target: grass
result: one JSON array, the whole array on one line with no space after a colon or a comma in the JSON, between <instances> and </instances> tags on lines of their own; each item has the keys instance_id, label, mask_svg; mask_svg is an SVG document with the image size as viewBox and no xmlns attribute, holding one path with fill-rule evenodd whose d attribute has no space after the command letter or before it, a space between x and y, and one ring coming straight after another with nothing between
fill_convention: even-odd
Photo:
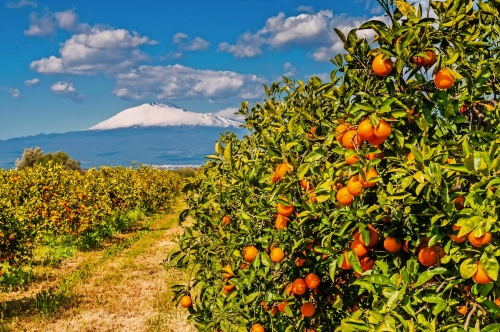
<instances>
[{"instance_id":1,"label":"grass","mask_svg":"<svg viewBox=\"0 0 500 332\"><path fill-rule=\"evenodd\" d=\"M61 243L50 246L43 246L36 251L37 264L33 267L30 280L19 287L0 294L0 332L5 331L174 331L187 332L196 330L186 322L187 314L186 310L176 308L172 302L173 294L170 290L170 286L187 277L182 272L172 268L166 269L160 264L171 250L175 248L174 238L183 230L177 224L177 217L184 205L177 201L171 210L135 225L134 231L116 236L113 240L106 243L100 249L84 250L77 246L66 246Z\"/></svg>"}]
</instances>

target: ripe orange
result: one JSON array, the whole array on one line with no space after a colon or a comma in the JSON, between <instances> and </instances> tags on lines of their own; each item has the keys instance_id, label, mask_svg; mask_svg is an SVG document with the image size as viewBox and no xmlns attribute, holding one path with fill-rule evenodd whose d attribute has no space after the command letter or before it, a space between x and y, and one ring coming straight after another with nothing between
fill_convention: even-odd
<instances>
[{"instance_id":1,"label":"ripe orange","mask_svg":"<svg viewBox=\"0 0 500 332\"><path fill-rule=\"evenodd\" d=\"M375 57L375 58L372 63L372 68L375 74L382 77L386 76L390 74L393 68L393 62L390 58L383 60L384 54L380 54Z\"/></svg>"},{"instance_id":2,"label":"ripe orange","mask_svg":"<svg viewBox=\"0 0 500 332\"><path fill-rule=\"evenodd\" d=\"M500 307L500 297L498 298L493 302L499 307Z\"/></svg>"},{"instance_id":3,"label":"ripe orange","mask_svg":"<svg viewBox=\"0 0 500 332\"><path fill-rule=\"evenodd\" d=\"M346 132L352 127L350 124L340 124L336 129L336 136L338 141L341 142L342 142L343 137Z\"/></svg>"},{"instance_id":4,"label":"ripe orange","mask_svg":"<svg viewBox=\"0 0 500 332\"><path fill-rule=\"evenodd\" d=\"M285 312L285 309L288 305L288 301L285 301L278 304L278 310L283 313Z\"/></svg>"},{"instance_id":5,"label":"ripe orange","mask_svg":"<svg viewBox=\"0 0 500 332\"><path fill-rule=\"evenodd\" d=\"M278 307L276 306L271 309L271 314L274 316L278 311Z\"/></svg>"},{"instance_id":6,"label":"ripe orange","mask_svg":"<svg viewBox=\"0 0 500 332\"><path fill-rule=\"evenodd\" d=\"M306 292L307 288L307 287L303 279L299 278L297 278L292 284L292 292L297 295L302 295Z\"/></svg>"},{"instance_id":7,"label":"ripe orange","mask_svg":"<svg viewBox=\"0 0 500 332\"><path fill-rule=\"evenodd\" d=\"M303 258L296 258L295 263L296 266L300 267L304 265L307 260Z\"/></svg>"},{"instance_id":8,"label":"ripe orange","mask_svg":"<svg viewBox=\"0 0 500 332\"><path fill-rule=\"evenodd\" d=\"M276 216L275 225L276 229L281 230L288 227L287 226L287 225L289 221L289 218L282 216L284 215L278 214Z\"/></svg>"},{"instance_id":9,"label":"ripe orange","mask_svg":"<svg viewBox=\"0 0 500 332\"><path fill-rule=\"evenodd\" d=\"M274 172L271 178L271 182L274 183L278 181L279 181L280 178L279 178Z\"/></svg>"},{"instance_id":10,"label":"ripe orange","mask_svg":"<svg viewBox=\"0 0 500 332\"><path fill-rule=\"evenodd\" d=\"M375 136L374 132L374 128L371 123L369 119L365 119L359 124L357 129L358 137L363 140L369 140L374 138Z\"/></svg>"},{"instance_id":11,"label":"ripe orange","mask_svg":"<svg viewBox=\"0 0 500 332\"><path fill-rule=\"evenodd\" d=\"M278 214L280 214L285 217L288 217L294 213L295 208L293 205L285 206L278 203L277 208Z\"/></svg>"},{"instance_id":12,"label":"ripe orange","mask_svg":"<svg viewBox=\"0 0 500 332\"><path fill-rule=\"evenodd\" d=\"M434 245L430 247L425 247L420 250L418 254L418 259L421 264L427 267L434 265L444 256L444 252L442 248L436 245Z\"/></svg>"},{"instance_id":13,"label":"ripe orange","mask_svg":"<svg viewBox=\"0 0 500 332\"><path fill-rule=\"evenodd\" d=\"M320 279L317 275L313 273L308 273L310 274L306 275L305 280L306 286L310 289L315 289L319 286L320 282Z\"/></svg>"},{"instance_id":14,"label":"ripe orange","mask_svg":"<svg viewBox=\"0 0 500 332\"><path fill-rule=\"evenodd\" d=\"M266 302L264 301L262 301L261 304L264 310L267 311L270 309Z\"/></svg>"},{"instance_id":15,"label":"ripe orange","mask_svg":"<svg viewBox=\"0 0 500 332\"><path fill-rule=\"evenodd\" d=\"M413 153L411 152L409 153L408 153L407 157L408 161L412 161L415 160L415 157Z\"/></svg>"},{"instance_id":16,"label":"ripe orange","mask_svg":"<svg viewBox=\"0 0 500 332\"><path fill-rule=\"evenodd\" d=\"M465 306L461 306L457 307L458 314L459 312L462 315L466 315L468 311L467 306L463 305Z\"/></svg>"},{"instance_id":17,"label":"ripe orange","mask_svg":"<svg viewBox=\"0 0 500 332\"><path fill-rule=\"evenodd\" d=\"M364 272L369 270L372 269L375 264L375 261L372 259L368 257L364 257L366 258L361 259L360 264L363 271Z\"/></svg>"},{"instance_id":18,"label":"ripe orange","mask_svg":"<svg viewBox=\"0 0 500 332\"><path fill-rule=\"evenodd\" d=\"M403 245L403 241L401 241L398 243L396 238L391 236L388 236L384 241L384 247L388 252L392 253L396 253L400 251L402 249Z\"/></svg>"},{"instance_id":19,"label":"ripe orange","mask_svg":"<svg viewBox=\"0 0 500 332\"><path fill-rule=\"evenodd\" d=\"M407 240L405 240L402 248L406 253L409 253L409 246L408 248L409 241Z\"/></svg>"},{"instance_id":20,"label":"ripe orange","mask_svg":"<svg viewBox=\"0 0 500 332\"><path fill-rule=\"evenodd\" d=\"M390 136L392 131L391 125L387 122L386 121L381 119L378 124L374 129L374 135L378 138L386 138Z\"/></svg>"},{"instance_id":21,"label":"ripe orange","mask_svg":"<svg viewBox=\"0 0 500 332\"><path fill-rule=\"evenodd\" d=\"M346 187L348 191L351 195L356 197L357 196L361 195L361 193L363 189L363 187L359 179L359 177L360 176L356 175L350 178L348 182L347 187Z\"/></svg>"},{"instance_id":22,"label":"ripe orange","mask_svg":"<svg viewBox=\"0 0 500 332\"><path fill-rule=\"evenodd\" d=\"M358 258L362 258L366 256L368 254L368 250L366 246L358 239L351 243L350 247L356 254Z\"/></svg>"},{"instance_id":23,"label":"ripe orange","mask_svg":"<svg viewBox=\"0 0 500 332\"><path fill-rule=\"evenodd\" d=\"M358 240L364 245L369 247L374 246L378 243L379 239L379 234L377 230L376 231L370 223L368 226L370 236L370 240L368 244L365 244L360 233L359 232L354 235L354 239L357 240Z\"/></svg>"},{"instance_id":24,"label":"ripe orange","mask_svg":"<svg viewBox=\"0 0 500 332\"><path fill-rule=\"evenodd\" d=\"M222 219L222 225L225 226L229 224L230 222L230 217L226 215L226 217L225 215Z\"/></svg>"},{"instance_id":25,"label":"ripe orange","mask_svg":"<svg viewBox=\"0 0 500 332\"><path fill-rule=\"evenodd\" d=\"M359 137L356 130L354 129L350 129L343 135L342 140L342 144L345 148L349 149L353 149L358 148L362 145L363 140Z\"/></svg>"},{"instance_id":26,"label":"ripe orange","mask_svg":"<svg viewBox=\"0 0 500 332\"><path fill-rule=\"evenodd\" d=\"M346 270L350 270L352 267L348 261L347 254L349 252L345 251L344 252L344 259L340 267L341 269Z\"/></svg>"},{"instance_id":27,"label":"ripe orange","mask_svg":"<svg viewBox=\"0 0 500 332\"><path fill-rule=\"evenodd\" d=\"M292 288L293 286L293 284L289 284L285 289L285 292L286 296L289 296L293 294Z\"/></svg>"},{"instance_id":28,"label":"ripe orange","mask_svg":"<svg viewBox=\"0 0 500 332\"><path fill-rule=\"evenodd\" d=\"M234 273L230 265L225 266L222 270L223 271L223 277L227 279L231 277L232 276L234 276Z\"/></svg>"},{"instance_id":29,"label":"ripe orange","mask_svg":"<svg viewBox=\"0 0 500 332\"><path fill-rule=\"evenodd\" d=\"M338 191L336 195L336 200L341 204L345 206L351 205L354 199L354 198L350 193L347 187L344 187L339 190Z\"/></svg>"},{"instance_id":30,"label":"ripe orange","mask_svg":"<svg viewBox=\"0 0 500 332\"><path fill-rule=\"evenodd\" d=\"M306 317L310 317L314 315L315 312L315 308L313 304L309 302L305 302L301 307L301 310L302 314Z\"/></svg>"},{"instance_id":31,"label":"ripe orange","mask_svg":"<svg viewBox=\"0 0 500 332\"><path fill-rule=\"evenodd\" d=\"M369 160L375 159L375 158L379 157L379 154L375 153L370 153L366 155L366 159Z\"/></svg>"},{"instance_id":32,"label":"ripe orange","mask_svg":"<svg viewBox=\"0 0 500 332\"><path fill-rule=\"evenodd\" d=\"M350 156L352 157L347 157L347 153L345 156L345 161L350 165L352 165L358 161L359 161L359 157L356 155Z\"/></svg>"},{"instance_id":33,"label":"ripe orange","mask_svg":"<svg viewBox=\"0 0 500 332\"><path fill-rule=\"evenodd\" d=\"M481 236L482 237L476 238L473 234L473 232L470 232L468 236L469 242L470 242L472 246L479 248L483 245L490 243L492 237L490 232L487 232Z\"/></svg>"},{"instance_id":34,"label":"ripe orange","mask_svg":"<svg viewBox=\"0 0 500 332\"><path fill-rule=\"evenodd\" d=\"M259 252L257 248L253 246L247 246L249 247L245 247L244 250L243 256L245 260L249 263L253 261Z\"/></svg>"},{"instance_id":35,"label":"ripe orange","mask_svg":"<svg viewBox=\"0 0 500 332\"><path fill-rule=\"evenodd\" d=\"M254 324L251 328L250 332L265 332L265 331L262 325L260 324Z\"/></svg>"},{"instance_id":36,"label":"ripe orange","mask_svg":"<svg viewBox=\"0 0 500 332\"><path fill-rule=\"evenodd\" d=\"M413 61L417 66L422 67L429 67L433 65L435 63L436 59L436 54L431 50L427 50L423 52L430 58L418 57L413 57Z\"/></svg>"},{"instance_id":37,"label":"ripe orange","mask_svg":"<svg viewBox=\"0 0 500 332\"><path fill-rule=\"evenodd\" d=\"M231 284L224 284L223 286L224 290L228 292L232 291L235 287L235 285Z\"/></svg>"},{"instance_id":38,"label":"ripe orange","mask_svg":"<svg viewBox=\"0 0 500 332\"><path fill-rule=\"evenodd\" d=\"M454 78L450 71L446 68L441 68L437 73L434 78L434 82L437 88L440 89L446 89L451 88L454 84L455 79Z\"/></svg>"},{"instance_id":39,"label":"ripe orange","mask_svg":"<svg viewBox=\"0 0 500 332\"><path fill-rule=\"evenodd\" d=\"M374 146L378 145L382 145L384 143L387 138L385 137L376 137L376 135L373 139L367 140L368 142Z\"/></svg>"},{"instance_id":40,"label":"ripe orange","mask_svg":"<svg viewBox=\"0 0 500 332\"><path fill-rule=\"evenodd\" d=\"M378 174L374 168L371 168L367 173L366 168L364 168L363 171L365 174L366 179L361 176L359 178L360 182L363 187L372 187L376 185L376 182L369 182L370 179L378 176Z\"/></svg>"},{"instance_id":41,"label":"ripe orange","mask_svg":"<svg viewBox=\"0 0 500 332\"><path fill-rule=\"evenodd\" d=\"M303 179L302 181L301 179L299 183L301 187L307 190L308 190L308 191L313 189L311 185L307 180Z\"/></svg>"},{"instance_id":42,"label":"ripe orange","mask_svg":"<svg viewBox=\"0 0 500 332\"><path fill-rule=\"evenodd\" d=\"M285 255L283 251L279 248L276 247L271 250L270 257L273 262L278 263L282 261Z\"/></svg>"},{"instance_id":43,"label":"ripe orange","mask_svg":"<svg viewBox=\"0 0 500 332\"><path fill-rule=\"evenodd\" d=\"M450 235L451 239L458 243L463 243L466 239L466 235L464 235L460 237L454 234ZM461 227L462 226L453 225L453 231L459 231Z\"/></svg>"},{"instance_id":44,"label":"ripe orange","mask_svg":"<svg viewBox=\"0 0 500 332\"><path fill-rule=\"evenodd\" d=\"M479 262L477 262L477 269L476 273L472 277L475 282L481 284L487 284L493 280L485 273L485 272L482 268Z\"/></svg>"},{"instance_id":45,"label":"ripe orange","mask_svg":"<svg viewBox=\"0 0 500 332\"><path fill-rule=\"evenodd\" d=\"M290 172L290 169L288 165L284 163L277 165L275 174L281 179L283 179L285 175L285 174Z\"/></svg>"},{"instance_id":46,"label":"ripe orange","mask_svg":"<svg viewBox=\"0 0 500 332\"><path fill-rule=\"evenodd\" d=\"M182 307L187 308L191 306L192 304L192 300L190 296L186 295L182 297L180 301L181 306L184 306Z\"/></svg>"}]
</instances>

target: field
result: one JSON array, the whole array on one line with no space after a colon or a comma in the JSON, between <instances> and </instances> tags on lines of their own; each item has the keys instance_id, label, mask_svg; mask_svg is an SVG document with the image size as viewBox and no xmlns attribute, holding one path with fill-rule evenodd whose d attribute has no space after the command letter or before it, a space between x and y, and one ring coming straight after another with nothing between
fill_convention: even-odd
<instances>
[{"instance_id":1,"label":"field","mask_svg":"<svg viewBox=\"0 0 500 332\"><path fill-rule=\"evenodd\" d=\"M169 287L185 277L182 271L167 267L161 263L175 247L175 239L181 232L177 216L185 204L179 197L181 178L172 172L143 169L129 170L119 168L104 170L116 176L120 173L130 175L129 181L122 189L133 187L124 197L120 208L111 206L100 220L86 223L88 229L81 232L69 232L78 214L62 216L55 223L51 218L60 202L67 199L62 196L71 196L75 188L65 188L66 194L56 190L57 184L53 182L54 191L50 199L46 200L48 208L43 211L47 218L37 218L32 210L31 219L3 224L3 233L22 234L25 225L37 219L37 231L24 236L33 238L33 250L24 250L31 245L29 240L15 247L22 255L12 249L18 259L4 262L0 279L0 299L0 331L194 331L186 322L186 310L177 310L172 300L173 294ZM14 195L15 188L23 189L30 174L37 173L39 181L44 181L44 176L51 172L59 182L81 180L85 182L98 178L105 182L106 176L72 173L56 167L51 170L33 169L26 172L5 171L0 187ZM140 206L146 196L138 190L138 182L152 192L162 193L146 204L158 206L149 210ZM88 204L96 210L96 206L106 206L104 196ZM2 218L6 220L9 209L4 199ZM96 195L99 190L95 187L87 193ZM37 196L33 194L30 199L36 202ZM161 188L170 188L168 192ZM27 195L25 191L19 195Z\"/></svg>"}]
</instances>

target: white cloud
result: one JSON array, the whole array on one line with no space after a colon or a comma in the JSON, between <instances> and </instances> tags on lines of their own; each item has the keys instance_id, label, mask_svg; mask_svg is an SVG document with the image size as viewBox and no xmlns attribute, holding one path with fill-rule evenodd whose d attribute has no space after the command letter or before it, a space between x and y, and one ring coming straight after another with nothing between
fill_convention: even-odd
<instances>
[{"instance_id":1,"label":"white cloud","mask_svg":"<svg viewBox=\"0 0 500 332\"><path fill-rule=\"evenodd\" d=\"M88 32L91 28L88 24L79 22L78 15L72 10L63 11L54 13L48 12L40 16L36 13L32 13L30 16L30 25L29 29L24 31L24 34L28 36L34 36L39 37L56 35L59 28L74 33L79 33Z\"/></svg>"},{"instance_id":2,"label":"white cloud","mask_svg":"<svg viewBox=\"0 0 500 332\"><path fill-rule=\"evenodd\" d=\"M134 66L141 61L149 60L151 58L146 54L139 50L140 45L153 45L158 43L146 37L141 37L137 33L128 31L123 29L113 29L105 27L92 27L89 32L72 35L70 39L63 43L59 51L60 57L52 56L31 62L30 67L33 70L45 74L61 74L65 73L83 75L93 75L99 73L114 73L123 71Z\"/></svg>"},{"instance_id":3,"label":"white cloud","mask_svg":"<svg viewBox=\"0 0 500 332\"><path fill-rule=\"evenodd\" d=\"M121 73L116 75L117 79L116 86L113 92L117 97L124 99L135 100L147 98L151 94L156 95L156 98L162 100L188 99L199 99L224 100L232 98L247 99L256 99L262 97L262 84L266 81L261 77L229 71L202 70L186 67L178 64L171 66L141 66L126 73Z\"/></svg>"},{"instance_id":4,"label":"white cloud","mask_svg":"<svg viewBox=\"0 0 500 332\"><path fill-rule=\"evenodd\" d=\"M174 35L173 40L174 44L177 44L178 49L181 51L205 51L209 49L210 43L207 41L199 37L191 38L186 34L180 32Z\"/></svg>"},{"instance_id":5,"label":"white cloud","mask_svg":"<svg viewBox=\"0 0 500 332\"><path fill-rule=\"evenodd\" d=\"M31 13L30 18L30 25L29 29L24 31L25 36L54 36L57 32L57 25L55 21L52 16L47 14L40 17L37 13Z\"/></svg>"},{"instance_id":6,"label":"white cloud","mask_svg":"<svg viewBox=\"0 0 500 332\"><path fill-rule=\"evenodd\" d=\"M315 12L314 8L311 6L300 6L295 10L298 12L303 12L311 14L314 14Z\"/></svg>"},{"instance_id":7,"label":"white cloud","mask_svg":"<svg viewBox=\"0 0 500 332\"><path fill-rule=\"evenodd\" d=\"M243 116L240 114L234 114L234 113L239 111L239 109L234 107L228 107L228 108L221 110L215 113L214 114L214 115L219 116L226 118L235 120L240 121L244 121L244 116Z\"/></svg>"},{"instance_id":8,"label":"white cloud","mask_svg":"<svg viewBox=\"0 0 500 332\"><path fill-rule=\"evenodd\" d=\"M79 93L74 87L72 83L65 82L61 81L55 83L50 87L51 91L58 95L66 97L74 100L75 101L79 102L83 101L86 97L85 95Z\"/></svg>"},{"instance_id":9,"label":"white cloud","mask_svg":"<svg viewBox=\"0 0 500 332\"><path fill-rule=\"evenodd\" d=\"M38 6L36 2L34 1L25 0L21 0L17 2L12 1L7 3L6 6L7 7L13 9L17 9L28 6L35 8Z\"/></svg>"},{"instance_id":10,"label":"white cloud","mask_svg":"<svg viewBox=\"0 0 500 332\"><path fill-rule=\"evenodd\" d=\"M309 14L303 13L296 16L285 17L285 13L280 13L276 16L267 19L265 26L255 33L247 32L239 36L235 44L231 45L226 42L219 44L218 51L231 53L238 58L247 58L254 57L263 53L263 48L267 46L272 49L281 50L287 49L293 46L314 50L316 51L310 56L317 61L327 61L329 57L343 50L343 45L332 28L338 28L346 34L352 29L358 27L366 21L366 17L352 17L345 14L335 15L329 10L323 10L313 14ZM358 33L359 36L369 35L370 38L374 33L369 34L368 30L363 30ZM383 17L375 17L372 19L388 20Z\"/></svg>"},{"instance_id":11,"label":"white cloud","mask_svg":"<svg viewBox=\"0 0 500 332\"><path fill-rule=\"evenodd\" d=\"M0 90L5 91L10 94L11 97L16 98L20 97L21 95L20 91L17 89L12 88L8 87L4 87L0 86Z\"/></svg>"},{"instance_id":12,"label":"white cloud","mask_svg":"<svg viewBox=\"0 0 500 332\"><path fill-rule=\"evenodd\" d=\"M286 62L284 65L284 69L285 73L282 75L287 77L294 76L297 74L297 70L290 62Z\"/></svg>"},{"instance_id":13,"label":"white cloud","mask_svg":"<svg viewBox=\"0 0 500 332\"><path fill-rule=\"evenodd\" d=\"M26 86L31 87L38 85L40 82L41 81L37 78L36 78L29 80L25 80L24 83Z\"/></svg>"}]
</instances>

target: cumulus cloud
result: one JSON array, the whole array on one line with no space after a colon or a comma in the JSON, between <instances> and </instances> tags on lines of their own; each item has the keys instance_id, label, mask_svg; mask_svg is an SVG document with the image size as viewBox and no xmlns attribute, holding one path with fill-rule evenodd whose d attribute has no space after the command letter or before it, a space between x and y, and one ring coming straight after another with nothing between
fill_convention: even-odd
<instances>
[{"instance_id":1,"label":"cumulus cloud","mask_svg":"<svg viewBox=\"0 0 500 332\"><path fill-rule=\"evenodd\" d=\"M239 111L239 109L234 107L228 107L228 108L221 110L215 113L214 114L214 115L219 116L226 118L235 120L239 121L243 121L245 117L240 114L234 114L234 113Z\"/></svg>"},{"instance_id":2,"label":"cumulus cloud","mask_svg":"<svg viewBox=\"0 0 500 332\"><path fill-rule=\"evenodd\" d=\"M54 13L46 13L40 16L39 14L33 12L30 16L30 24L29 29L24 31L25 36L34 36L39 37L56 35L59 28L74 33L81 33L89 31L91 28L88 24L79 22L78 15L72 10L63 11Z\"/></svg>"},{"instance_id":3,"label":"cumulus cloud","mask_svg":"<svg viewBox=\"0 0 500 332\"><path fill-rule=\"evenodd\" d=\"M114 73L122 71L135 66L138 62L151 59L150 57L138 48L142 45L153 45L157 43L147 37L141 36L134 32L131 33L124 29L114 29L103 27L92 27L89 32L72 35L70 39L63 43L59 51L60 57L52 56L31 62L30 67L34 71L45 74L63 74L65 73L83 75L93 75L99 73Z\"/></svg>"},{"instance_id":4,"label":"cumulus cloud","mask_svg":"<svg viewBox=\"0 0 500 332\"><path fill-rule=\"evenodd\" d=\"M173 43L177 45L179 51L205 51L209 49L210 43L209 42L199 37L195 37L194 39L190 38L187 34L180 32L175 34L173 38Z\"/></svg>"},{"instance_id":5,"label":"cumulus cloud","mask_svg":"<svg viewBox=\"0 0 500 332\"><path fill-rule=\"evenodd\" d=\"M4 87L0 86L0 90L2 91L6 91L11 97L16 98L20 97L21 95L20 91L17 89L12 88L8 87Z\"/></svg>"},{"instance_id":6,"label":"cumulus cloud","mask_svg":"<svg viewBox=\"0 0 500 332\"><path fill-rule=\"evenodd\" d=\"M36 2L34 1L25 0L21 0L16 2L12 1L7 3L6 6L7 7L13 9L17 9L28 6L35 8L38 6Z\"/></svg>"},{"instance_id":7,"label":"cumulus cloud","mask_svg":"<svg viewBox=\"0 0 500 332\"><path fill-rule=\"evenodd\" d=\"M335 15L329 10L323 10L316 13L305 13L295 16L285 17L285 13L280 13L276 16L267 19L265 26L255 33L247 32L238 37L236 43L232 45L226 42L219 44L218 51L231 53L238 58L248 58L257 56L263 53L263 48L267 46L272 49L281 50L287 49L293 46L314 50L316 51L310 56L317 61L327 61L329 57L343 50L343 45L332 28L338 28L347 34L351 29L356 28L366 21L366 17L352 17L345 14ZM357 33L364 38L365 34L369 38L373 36L373 32L369 33L367 29ZM373 19L388 20L383 17L373 17Z\"/></svg>"},{"instance_id":8,"label":"cumulus cloud","mask_svg":"<svg viewBox=\"0 0 500 332\"><path fill-rule=\"evenodd\" d=\"M40 82L41 81L37 78L33 78L35 79L30 79L29 81L29 79L24 81L24 84L29 87L32 87L38 85Z\"/></svg>"},{"instance_id":9,"label":"cumulus cloud","mask_svg":"<svg viewBox=\"0 0 500 332\"><path fill-rule=\"evenodd\" d=\"M315 11L313 7L311 6L300 6L295 10L298 12L302 12L311 14L315 13Z\"/></svg>"},{"instance_id":10,"label":"cumulus cloud","mask_svg":"<svg viewBox=\"0 0 500 332\"><path fill-rule=\"evenodd\" d=\"M284 65L284 69L285 73L282 75L288 77L290 76L293 76L297 74L297 70L290 62L286 62Z\"/></svg>"},{"instance_id":11,"label":"cumulus cloud","mask_svg":"<svg viewBox=\"0 0 500 332\"><path fill-rule=\"evenodd\" d=\"M83 101L86 97L85 95L79 93L74 87L72 83L65 82L61 81L54 83L50 88L52 92L58 95L69 98L77 102L79 102Z\"/></svg>"},{"instance_id":12,"label":"cumulus cloud","mask_svg":"<svg viewBox=\"0 0 500 332\"><path fill-rule=\"evenodd\" d=\"M125 73L116 74L117 82L113 93L120 98L130 100L135 100L147 98L152 94L158 99L163 100L188 99L199 99L222 100L231 98L250 99L256 99L262 97L262 84L266 81L261 77L229 71L202 70L186 67L178 64L171 66L141 66L136 69L132 69Z\"/></svg>"}]
</instances>

